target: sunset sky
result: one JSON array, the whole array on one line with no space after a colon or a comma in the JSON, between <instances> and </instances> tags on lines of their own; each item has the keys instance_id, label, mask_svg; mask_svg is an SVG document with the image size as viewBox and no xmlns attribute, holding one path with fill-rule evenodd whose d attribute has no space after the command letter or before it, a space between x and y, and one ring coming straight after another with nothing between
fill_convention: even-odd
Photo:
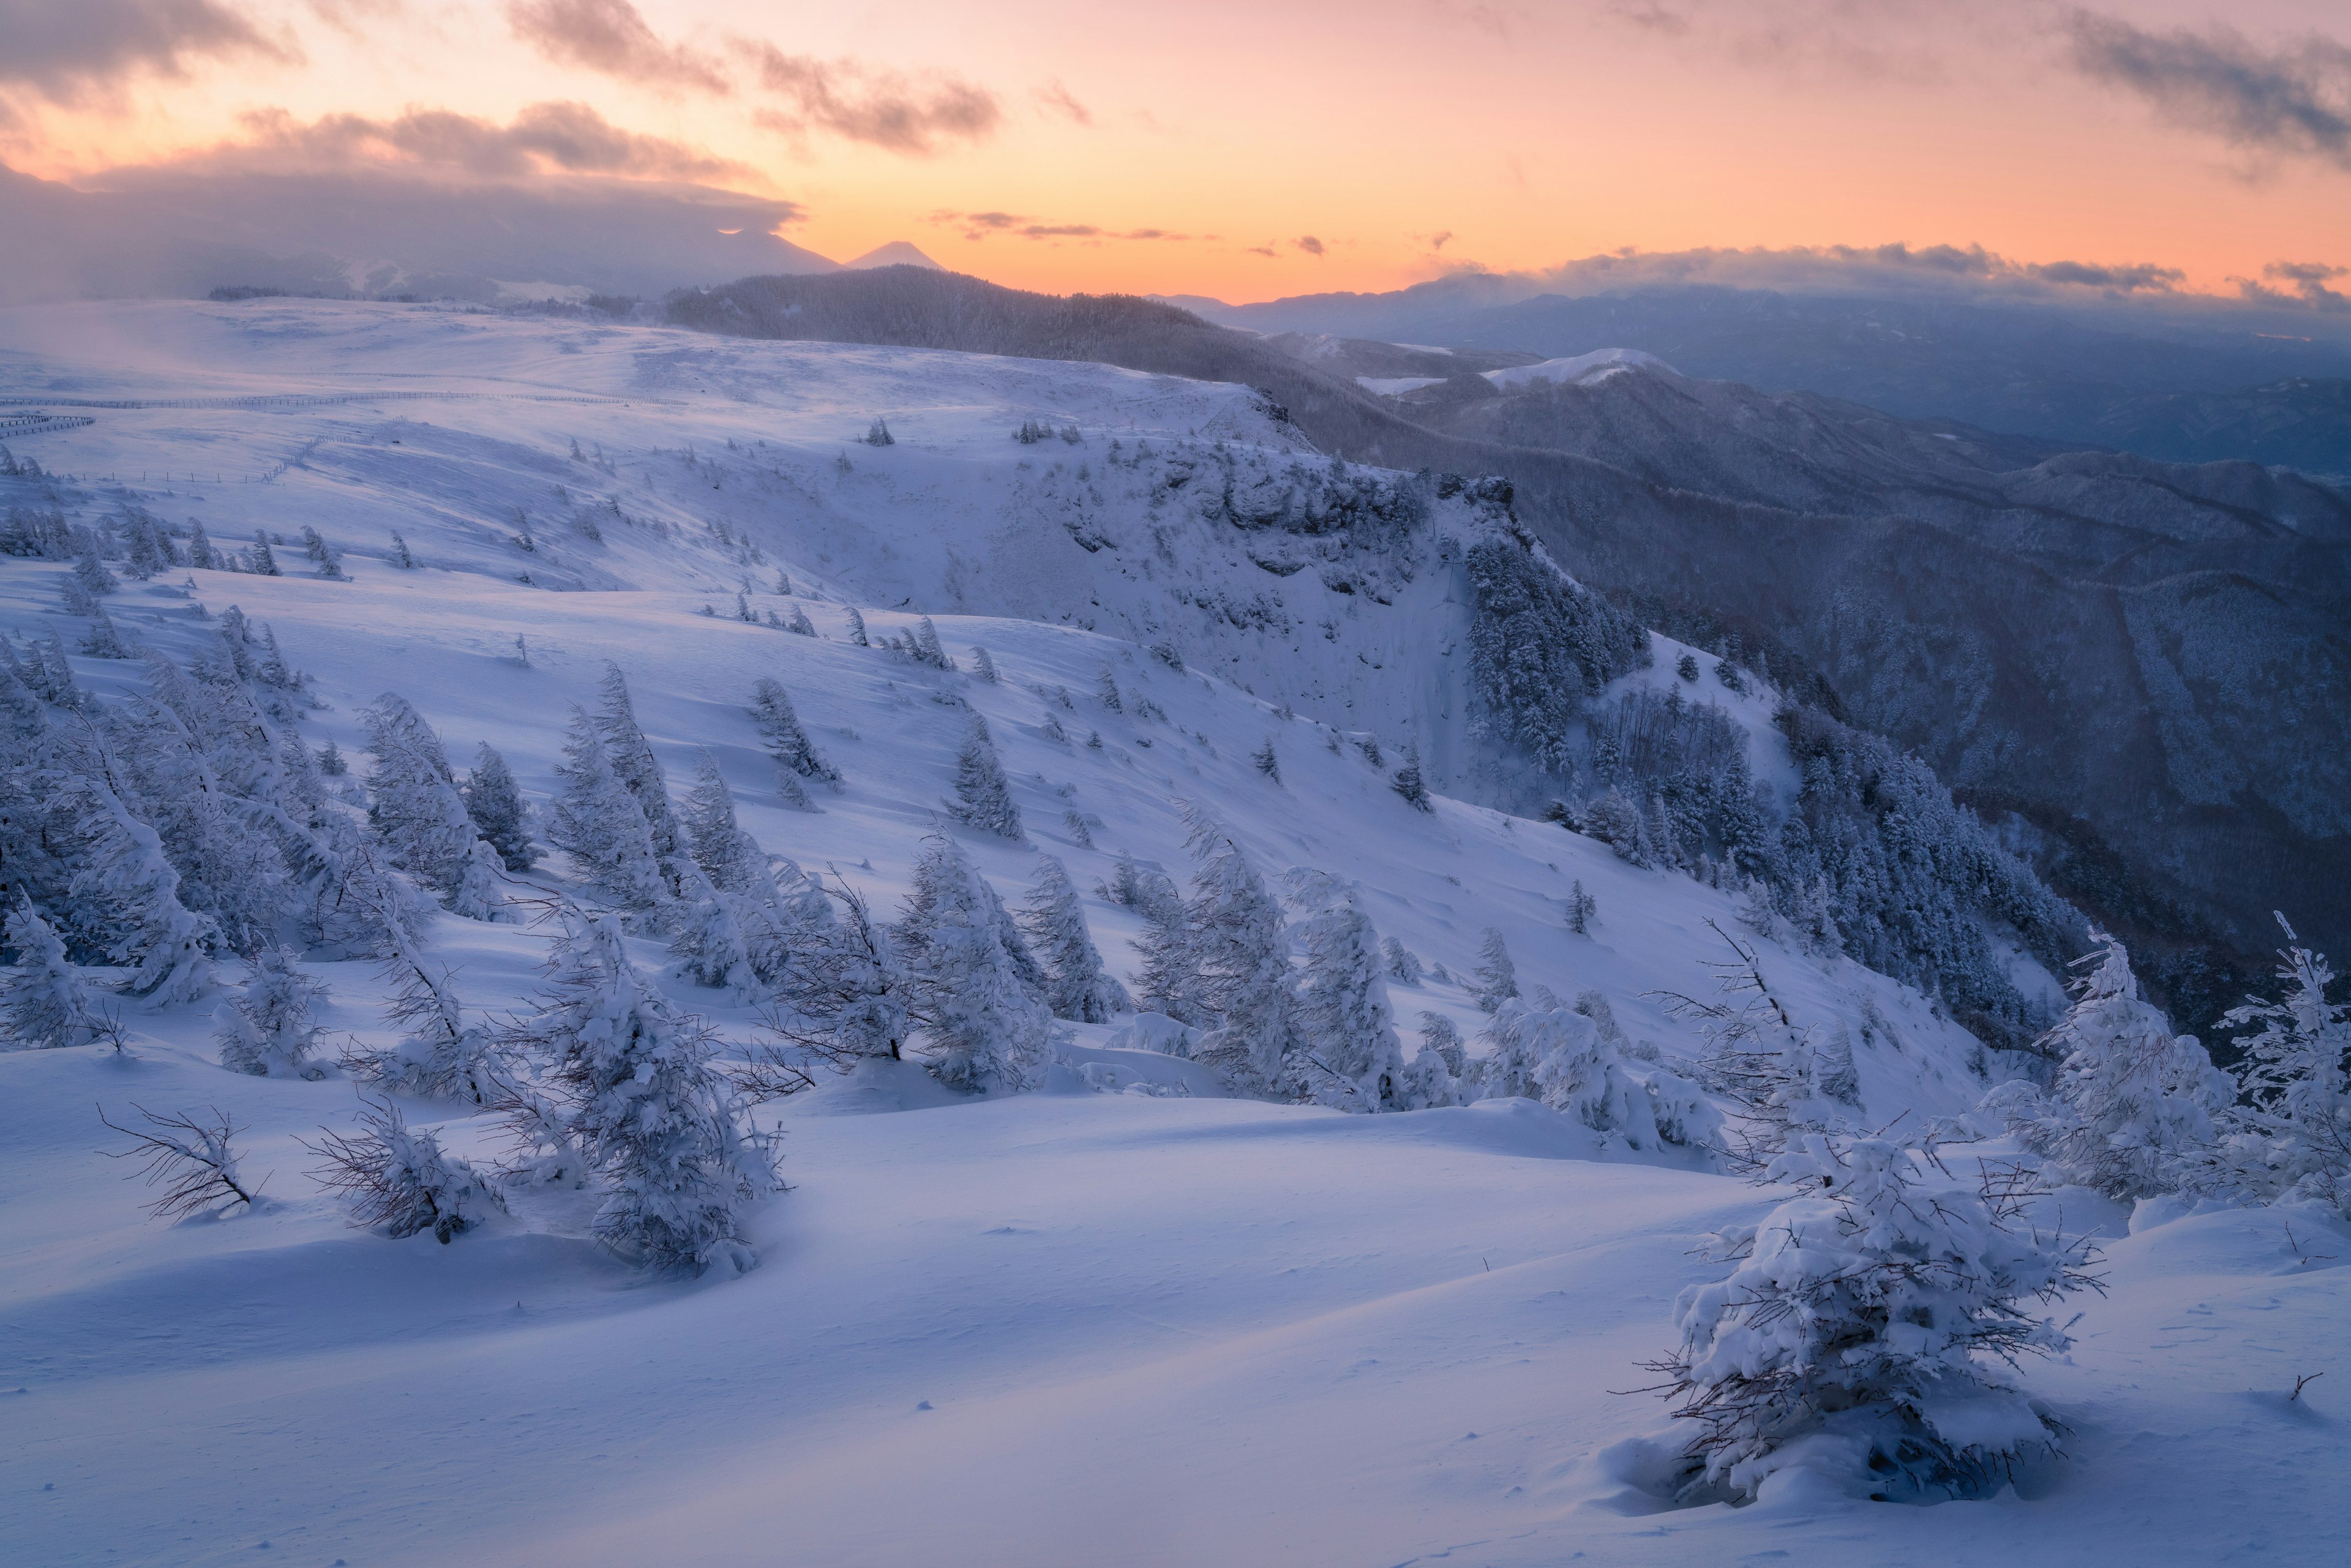
<instances>
[{"instance_id":1,"label":"sunset sky","mask_svg":"<svg viewBox=\"0 0 2351 1568\"><path fill-rule=\"evenodd\" d=\"M2176 271L2171 287L2228 293L2239 279L2325 277L2351 256L2351 20L2340 0L2057 5L1819 0L1596 0L1541 5L1435 0L1301 4L1074 5L1048 0L758 5L726 0L0 0L0 162L48 179L89 180L120 164L412 162L452 178L674 177L789 200L804 214L779 232L837 260L904 237L948 266L1019 287L1207 293L1237 301L1327 289L1389 289L1463 265L1535 270L1604 250L1907 244L1980 246L2022 263L2137 264Z\"/></svg>"}]
</instances>

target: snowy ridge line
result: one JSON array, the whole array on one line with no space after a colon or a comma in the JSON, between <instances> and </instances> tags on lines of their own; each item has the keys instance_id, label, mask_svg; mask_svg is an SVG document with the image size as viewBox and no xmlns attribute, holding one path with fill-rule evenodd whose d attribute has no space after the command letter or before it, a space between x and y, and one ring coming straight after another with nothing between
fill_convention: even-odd
<instances>
[{"instance_id":1,"label":"snowy ridge line","mask_svg":"<svg viewBox=\"0 0 2351 1568\"><path fill-rule=\"evenodd\" d=\"M359 402L438 399L451 401L519 401L567 404L620 405L627 400L583 395L500 393L447 391L386 391L299 394L261 394L241 397L132 400L108 400L0 395L0 405L47 405L121 410L202 408L298 408Z\"/></svg>"}]
</instances>

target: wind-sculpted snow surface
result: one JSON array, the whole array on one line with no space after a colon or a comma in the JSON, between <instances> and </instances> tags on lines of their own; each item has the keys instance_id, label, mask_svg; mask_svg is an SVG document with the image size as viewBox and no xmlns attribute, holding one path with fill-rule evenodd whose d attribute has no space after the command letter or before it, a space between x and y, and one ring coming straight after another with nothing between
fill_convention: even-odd
<instances>
[{"instance_id":1,"label":"wind-sculpted snow surface","mask_svg":"<svg viewBox=\"0 0 2351 1568\"><path fill-rule=\"evenodd\" d=\"M1781 1467L1752 1506L1671 1509L1677 1426L1651 1396L1614 1396L1670 1344L1676 1295L1720 1273L1690 1249L1783 1201L1719 1174L1717 1035L1675 1000L1715 994L1727 931L1740 932L1792 1039L1834 1062L1814 1112L1861 1131L1955 1126L2006 1068L1935 998L1863 967L1648 830L1619 842L1462 798L1551 777L1473 729L1468 549L1513 547L1499 497L1318 457L1247 388L932 352L752 344L409 308L313 305L78 307L0 319L9 385L123 401L437 387L607 399L116 410L16 450L41 470L0 480L30 548L0 562L0 738L84 759L197 714L180 768L208 767L214 816L152 826L96 779L34 807L94 825L89 904L13 923L22 1050L0 1053L0 1557L13 1563L718 1563L1729 1561L1776 1550L1837 1564L1956 1557L2339 1560L2346 1531L2325 1483L2346 1460L2323 1381L2290 1403L2293 1375L2337 1369L2349 1235L2304 1209L2120 1210L2079 1188L2061 1195L2064 1231L2104 1228L2109 1289L2020 1385L2071 1430L2001 1499L1920 1514L1821 1464ZM1743 744L1772 801L1800 790L1767 695L1680 674L1677 643L1639 664L1627 622L1593 704L1637 690L1718 706L1697 747L1628 722L1626 750L1687 758ZM92 1103L119 1128L222 1124L249 1201L158 1223ZM283 837L286 867L229 885L173 867L224 821ZM1114 1010L1146 993L1145 938L1197 1022ZM71 580L149 660L100 656ZM2028 987L2055 988L2002 930L1978 934ZM851 1071L773 1048L821 1026ZM234 1071L265 1023L288 1071ZM217 908L307 948L231 941ZM157 741L131 801L171 792Z\"/></svg>"}]
</instances>

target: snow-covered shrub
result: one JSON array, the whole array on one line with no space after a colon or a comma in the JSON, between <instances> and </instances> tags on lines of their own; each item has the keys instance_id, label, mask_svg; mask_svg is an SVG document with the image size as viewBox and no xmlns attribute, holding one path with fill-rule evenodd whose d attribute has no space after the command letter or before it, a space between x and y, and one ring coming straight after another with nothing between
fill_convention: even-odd
<instances>
[{"instance_id":1,"label":"snow-covered shrub","mask_svg":"<svg viewBox=\"0 0 2351 1568\"><path fill-rule=\"evenodd\" d=\"M1715 1255L1737 1265L1725 1279L1684 1289L1674 1309L1682 1345L1652 1366L1679 1416L1699 1424L1687 1497L1752 1497L1775 1471L1797 1464L1829 1469L1880 1497L1972 1494L2052 1438L2054 1427L2007 1375L2025 1356L2061 1353L2071 1342L2034 1308L2094 1282L2085 1244L2064 1245L2024 1228L2022 1209L2035 1194L2015 1173L1987 1166L1977 1190L1967 1190L1896 1141L1807 1133L1772 1161L1766 1179L1800 1189L1759 1222L1723 1232Z\"/></svg>"},{"instance_id":2,"label":"snow-covered shrub","mask_svg":"<svg viewBox=\"0 0 2351 1568\"><path fill-rule=\"evenodd\" d=\"M1416 810L1426 813L1434 811L1433 801L1426 788L1416 753L1408 752L1405 763L1395 774L1391 782L1394 791Z\"/></svg>"},{"instance_id":3,"label":"snow-covered shrub","mask_svg":"<svg viewBox=\"0 0 2351 1568\"><path fill-rule=\"evenodd\" d=\"M958 755L954 800L946 808L957 821L1004 839L1019 841L1024 837L1021 818L985 718L974 713Z\"/></svg>"},{"instance_id":4,"label":"snow-covered shrub","mask_svg":"<svg viewBox=\"0 0 2351 1568\"><path fill-rule=\"evenodd\" d=\"M1078 894L1061 861L1052 855L1040 855L1039 878L1020 915L1020 925L1049 978L1047 997L1055 1017L1098 1024L1133 1007L1124 988L1106 972L1090 933Z\"/></svg>"},{"instance_id":5,"label":"snow-covered shrub","mask_svg":"<svg viewBox=\"0 0 2351 1568\"><path fill-rule=\"evenodd\" d=\"M1050 1056L1051 1021L1041 987L1028 977L1043 977L997 894L953 842L934 839L917 865L907 913L893 931L911 981L913 1014L929 1042L931 1070L942 1082L986 1092L1019 1092L1040 1086Z\"/></svg>"},{"instance_id":6,"label":"snow-covered shrub","mask_svg":"<svg viewBox=\"0 0 2351 1568\"><path fill-rule=\"evenodd\" d=\"M28 901L8 915L5 939L18 956L17 967L6 978L0 1007L7 1044L17 1049L67 1048L89 1044L108 1031L108 1022L93 1005L78 969L68 962L63 942Z\"/></svg>"},{"instance_id":7,"label":"snow-covered shrub","mask_svg":"<svg viewBox=\"0 0 2351 1568\"><path fill-rule=\"evenodd\" d=\"M1565 1008L1538 1008L1505 1001L1484 1033L1490 1049L1479 1063L1479 1098L1524 1097L1572 1116L1597 1134L1636 1150L1654 1150L1664 1141L1656 1124L1652 1102L1644 1085L1629 1073L1591 1018Z\"/></svg>"},{"instance_id":8,"label":"snow-covered shrub","mask_svg":"<svg viewBox=\"0 0 2351 1568\"><path fill-rule=\"evenodd\" d=\"M719 1260L747 1270L757 1259L744 1240L744 1211L752 1199L776 1184L772 1153L747 1132L737 1097L712 1065L714 1040L702 1019L677 1014L629 961L617 917L576 918L552 956L541 1009L508 1031L507 1046L539 1066L543 1097L518 1096L517 1132L537 1142L563 1141L577 1150L607 1189L594 1223L600 1239L655 1267L704 1269Z\"/></svg>"},{"instance_id":9,"label":"snow-covered shrub","mask_svg":"<svg viewBox=\"0 0 2351 1568\"><path fill-rule=\"evenodd\" d=\"M1404 1087L1405 1069L1385 988L1376 934L1368 919L1350 903L1338 901L1322 909L1306 922L1303 932L1305 967L1300 978L1294 1019L1303 1050L1297 1071L1308 1096L1343 1110L1369 1112L1410 1108Z\"/></svg>"},{"instance_id":10,"label":"snow-covered shrub","mask_svg":"<svg viewBox=\"0 0 2351 1568\"><path fill-rule=\"evenodd\" d=\"M321 1161L312 1175L327 1188L343 1195L351 1204L353 1224L399 1239L429 1230L444 1245L504 1207L494 1186L466 1161L443 1152L433 1131L410 1127L395 1103L363 1102L356 1134L324 1130L320 1142L303 1145Z\"/></svg>"},{"instance_id":11,"label":"snow-covered shrub","mask_svg":"<svg viewBox=\"0 0 2351 1568\"><path fill-rule=\"evenodd\" d=\"M141 1160L140 1175L149 1187L162 1189L145 1207L157 1218L173 1221L240 1205L251 1207L258 1193L258 1184L246 1184L232 1140L239 1129L226 1114L214 1108L205 1119L193 1113L160 1114L134 1105L151 1130L138 1130L115 1124L99 1112L102 1124L134 1140L131 1149L108 1152L109 1157Z\"/></svg>"},{"instance_id":12,"label":"snow-covered shrub","mask_svg":"<svg viewBox=\"0 0 2351 1568\"><path fill-rule=\"evenodd\" d=\"M1420 959L1393 936L1382 940L1382 957L1389 978L1396 983L1408 986L1418 986L1423 977L1423 967Z\"/></svg>"},{"instance_id":13,"label":"snow-covered shrub","mask_svg":"<svg viewBox=\"0 0 2351 1568\"><path fill-rule=\"evenodd\" d=\"M2161 1012L2142 999L2123 945L2104 932L2092 932L2098 949L2076 961L2075 1000L2041 1043L2061 1061L2049 1094L2031 1096L2008 1121L2019 1142L2068 1179L2125 1202L2179 1188L2181 1161L2211 1141L2213 1117L2233 1100L2232 1085L2193 1037L2174 1035Z\"/></svg>"},{"instance_id":14,"label":"snow-covered shrub","mask_svg":"<svg viewBox=\"0 0 2351 1568\"><path fill-rule=\"evenodd\" d=\"M325 1069L310 1059L320 1026L312 1017L314 1004L327 993L326 985L299 968L298 956L288 948L273 946L262 948L252 960L250 975L239 997L223 1003L215 1012L215 1038L222 1065L235 1071L261 1076L319 1078Z\"/></svg>"}]
</instances>

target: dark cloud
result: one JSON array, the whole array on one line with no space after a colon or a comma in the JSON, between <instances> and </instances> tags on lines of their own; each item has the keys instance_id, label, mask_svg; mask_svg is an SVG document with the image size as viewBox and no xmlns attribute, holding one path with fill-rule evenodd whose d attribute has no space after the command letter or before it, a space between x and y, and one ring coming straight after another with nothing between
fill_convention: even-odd
<instances>
[{"instance_id":1,"label":"dark cloud","mask_svg":"<svg viewBox=\"0 0 2351 1568\"><path fill-rule=\"evenodd\" d=\"M651 179L696 181L749 174L750 170L681 142L635 133L612 125L588 105L557 100L528 106L507 126L446 110L413 110L389 121L340 113L305 123L278 110L246 117L248 141L241 147L218 151L213 161L266 167L337 167L367 162L401 162L458 170L475 176L505 177L556 172Z\"/></svg>"},{"instance_id":2,"label":"dark cloud","mask_svg":"<svg viewBox=\"0 0 2351 1568\"><path fill-rule=\"evenodd\" d=\"M1455 237L1451 230L1438 232L1429 237L1428 242L1431 251L1441 251L1447 244Z\"/></svg>"},{"instance_id":3,"label":"dark cloud","mask_svg":"<svg viewBox=\"0 0 2351 1568\"><path fill-rule=\"evenodd\" d=\"M1269 258L1275 258L1279 255L1272 245L1244 247L1244 253L1260 256Z\"/></svg>"},{"instance_id":4,"label":"dark cloud","mask_svg":"<svg viewBox=\"0 0 2351 1568\"><path fill-rule=\"evenodd\" d=\"M2271 52L2230 28L2147 32L2119 18L2074 10L2062 23L2073 66L2091 78L2136 92L2170 120L2217 133L2235 145L2272 153L2315 158L2351 170L2351 47L2314 32Z\"/></svg>"},{"instance_id":5,"label":"dark cloud","mask_svg":"<svg viewBox=\"0 0 2351 1568\"><path fill-rule=\"evenodd\" d=\"M2243 298L2257 304L2291 307L2335 313L2351 311L2351 297L2327 287L2327 280L2351 273L2351 267L2325 264L2276 261L2265 265L2262 275L2268 283L2241 278L2232 278ZM2275 287L2273 284L2284 284L2286 288Z\"/></svg>"},{"instance_id":6,"label":"dark cloud","mask_svg":"<svg viewBox=\"0 0 2351 1568\"><path fill-rule=\"evenodd\" d=\"M1301 236L1291 242L1297 249L1306 254L1319 257L1325 254L1326 248L1325 244L1314 235L1309 235Z\"/></svg>"},{"instance_id":7,"label":"dark cloud","mask_svg":"<svg viewBox=\"0 0 2351 1568\"><path fill-rule=\"evenodd\" d=\"M2186 276L2181 269L2142 264L2110 266L2063 260L2050 263L2028 264L2022 268L2026 275L2049 283L2119 290L2124 292L2171 290Z\"/></svg>"},{"instance_id":8,"label":"dark cloud","mask_svg":"<svg viewBox=\"0 0 2351 1568\"><path fill-rule=\"evenodd\" d=\"M1081 127L1092 128L1094 122L1091 110L1069 91L1058 78L1045 86L1033 89L1032 96L1042 108L1063 116Z\"/></svg>"},{"instance_id":9,"label":"dark cloud","mask_svg":"<svg viewBox=\"0 0 2351 1568\"><path fill-rule=\"evenodd\" d=\"M761 111L759 121L772 129L796 133L815 129L890 151L916 155L933 153L943 140L979 141L993 133L1002 122L1002 110L992 92L952 76L934 73L913 77L875 70L851 61L822 62L809 57L786 55L768 43L744 43L741 47L755 67L762 88L782 99L786 107Z\"/></svg>"},{"instance_id":10,"label":"dark cloud","mask_svg":"<svg viewBox=\"0 0 2351 1568\"><path fill-rule=\"evenodd\" d=\"M1033 240L1070 239L1186 242L1188 235L1151 227L1120 231L1089 224L1056 222L998 211L975 213L938 210L926 215L931 224L961 227L966 240L979 241L996 234Z\"/></svg>"},{"instance_id":11,"label":"dark cloud","mask_svg":"<svg viewBox=\"0 0 2351 1568\"><path fill-rule=\"evenodd\" d=\"M512 32L551 61L649 85L695 89L723 96L733 89L714 58L657 37L630 0L508 0L505 12Z\"/></svg>"},{"instance_id":12,"label":"dark cloud","mask_svg":"<svg viewBox=\"0 0 2351 1568\"><path fill-rule=\"evenodd\" d=\"M0 0L0 86L13 86L55 100L67 100L140 71L181 76L195 59L246 55L290 61L300 57L290 43L270 37L240 9L221 0Z\"/></svg>"}]
</instances>

